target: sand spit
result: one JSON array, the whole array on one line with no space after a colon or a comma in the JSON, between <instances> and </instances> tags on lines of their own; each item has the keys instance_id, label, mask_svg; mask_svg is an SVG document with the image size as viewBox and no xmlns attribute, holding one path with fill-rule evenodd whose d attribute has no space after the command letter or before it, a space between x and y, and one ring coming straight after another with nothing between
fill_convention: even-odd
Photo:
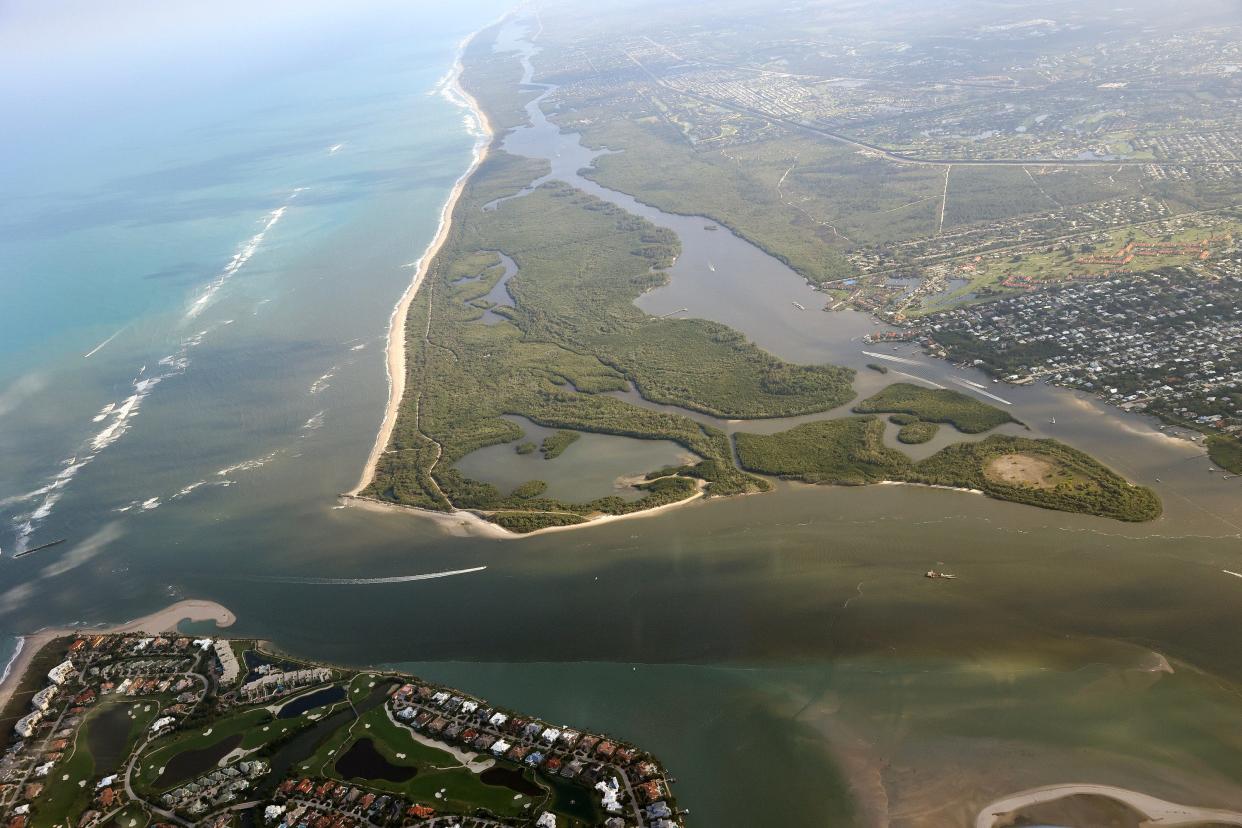
<instances>
[{"instance_id":1,"label":"sand spit","mask_svg":"<svg viewBox=\"0 0 1242 828\"><path fill-rule=\"evenodd\" d=\"M405 390L405 329L409 308L428 272L431 264L444 245L452 226L452 217L467 182L486 158L495 134L486 115L476 100L459 84L463 68L462 58L465 49L478 33L476 32L461 43L455 63L446 81L456 99L466 103L479 126L480 132L469 167L456 181L441 211L437 232L419 259L415 262L413 279L394 307L389 322L386 349L386 366L388 381L388 399L382 423L358 483L348 494L355 497L371 483L378 463L391 437Z\"/></svg>"},{"instance_id":2,"label":"sand spit","mask_svg":"<svg viewBox=\"0 0 1242 828\"><path fill-rule=\"evenodd\" d=\"M1074 783L1041 787L1017 793L991 803L981 811L975 822L975 828L995 828L1011 824L1004 818L1022 808L1075 795L1088 795L1109 798L1125 804L1143 813L1149 820L1143 824L1167 826L1214 824L1242 826L1242 812L1204 808L1173 803L1142 793L1108 785Z\"/></svg>"},{"instance_id":3,"label":"sand spit","mask_svg":"<svg viewBox=\"0 0 1242 828\"><path fill-rule=\"evenodd\" d=\"M0 710L6 705L34 657L47 643L59 637L85 632L100 633L131 633L136 632L157 633L174 631L182 621L214 621L218 628L227 628L236 622L236 616L225 607L215 602L203 600L183 600L145 616L112 626L46 628L22 637L19 651L8 667L8 672L0 688Z\"/></svg>"}]
</instances>

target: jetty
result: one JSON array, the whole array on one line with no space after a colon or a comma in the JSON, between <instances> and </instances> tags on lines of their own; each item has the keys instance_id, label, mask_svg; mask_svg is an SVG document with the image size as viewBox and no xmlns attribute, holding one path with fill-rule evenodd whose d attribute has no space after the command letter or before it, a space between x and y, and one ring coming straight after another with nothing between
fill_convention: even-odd
<instances>
[{"instance_id":1,"label":"jetty","mask_svg":"<svg viewBox=\"0 0 1242 828\"><path fill-rule=\"evenodd\" d=\"M14 559L21 558L39 551L47 549L64 543L66 539L62 538L33 547L14 554Z\"/></svg>"}]
</instances>

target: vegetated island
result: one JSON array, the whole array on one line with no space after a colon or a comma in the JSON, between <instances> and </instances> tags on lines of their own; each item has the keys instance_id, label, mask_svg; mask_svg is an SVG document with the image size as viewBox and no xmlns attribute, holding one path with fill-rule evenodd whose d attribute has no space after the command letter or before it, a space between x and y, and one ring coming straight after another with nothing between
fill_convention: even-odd
<instances>
[{"instance_id":1,"label":"vegetated island","mask_svg":"<svg viewBox=\"0 0 1242 828\"><path fill-rule=\"evenodd\" d=\"M152 627L149 632L81 632L45 640L17 680L23 689L4 710L6 736L12 733L0 766L5 778L0 818L13 828L174 825L322 825L331 828L392 828L411 825L561 828L684 825L665 770L657 758L620 739L550 722L400 673L348 669L287 657L251 640L185 636Z\"/></svg>"},{"instance_id":2,"label":"vegetated island","mask_svg":"<svg viewBox=\"0 0 1242 828\"><path fill-rule=\"evenodd\" d=\"M651 317L633 304L643 292L663 284L681 246L673 233L558 180L543 181L548 163L507 154L498 145L503 131L527 122L520 61L514 53L493 53L494 27L468 41L460 65L460 84L480 111L480 121L500 128L452 200L447 221L401 316L406 360L394 416L386 419L362 482L353 494L378 502L480 519L516 534L578 525L710 497L764 491L772 484L752 472L826 482L923 481L914 468L936 470L936 484L980 489L996 497L1129 519L1154 518L1160 506L1135 507L1129 484L1088 457L1051 441L1023 443L1021 450L1044 458L1061 451L1052 467L1058 484L1005 482L965 463L917 463L882 445L873 420L858 418L813 423L770 437L736 434L739 469L727 433L682 414L635 405L610 393L635 388L647 401L742 421L829 411L854 397L851 369L789 364L760 349L735 330L710 320ZM507 491L464 475L454 465L467 454L490 445L515 442L517 451L530 452L522 428L504 415L516 415L559 432L542 445L545 457L554 457L572 441L558 435L588 432L676 442L700 458L693 463L657 470L635 485L642 495L632 501L613 494L582 503L543 497L544 487L534 480ZM860 404L860 410L911 413L925 423L947 422L975 434L1011 420L1005 412L952 391L933 392L899 383ZM513 305L478 305L502 280ZM810 451L790 464L780 461L794 444ZM908 439L929 438L927 425L906 431Z\"/></svg>"},{"instance_id":3,"label":"vegetated island","mask_svg":"<svg viewBox=\"0 0 1242 828\"><path fill-rule=\"evenodd\" d=\"M883 482L903 482L975 490L994 498L1063 511L1092 514L1125 521L1150 521L1161 514L1160 500L1150 489L1130 483L1088 455L1054 440L995 434L977 441L954 443L918 463L883 442L884 422L873 415L806 423L773 435L738 433L735 438L742 467L750 471L809 482L854 485ZM981 433L1013 419L1006 412L953 391L925 389L905 384L885 389L854 407L856 411L886 412L901 408L896 417L903 430L926 424L915 412L937 421L948 422L969 433Z\"/></svg>"},{"instance_id":4,"label":"vegetated island","mask_svg":"<svg viewBox=\"0 0 1242 828\"><path fill-rule=\"evenodd\" d=\"M1206 437L1205 443L1210 459L1220 467L1234 474L1242 474L1242 441L1235 437L1227 435L1214 434Z\"/></svg>"}]
</instances>

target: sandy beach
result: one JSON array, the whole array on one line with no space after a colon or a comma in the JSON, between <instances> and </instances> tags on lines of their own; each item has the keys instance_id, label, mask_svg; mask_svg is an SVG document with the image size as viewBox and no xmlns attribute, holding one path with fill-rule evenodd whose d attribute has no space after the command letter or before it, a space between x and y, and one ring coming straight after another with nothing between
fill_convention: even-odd
<instances>
[{"instance_id":1,"label":"sandy beach","mask_svg":"<svg viewBox=\"0 0 1242 828\"><path fill-rule=\"evenodd\" d=\"M494 137L494 132L486 115L476 100L459 84L463 69L462 54L478 32L461 42L456 61L446 81L447 87L457 99L465 103L478 123L480 132L469 167L456 181L441 211L437 232L416 263L412 280L394 307L390 319L386 343L386 368L388 380L388 398L382 422L358 483L348 494L355 497L371 483L379 460L391 437L405 390L406 378L405 356L406 346L404 334L410 305L421 286L433 261L443 246L451 230L453 213L469 179L486 158Z\"/></svg>"},{"instance_id":2,"label":"sandy beach","mask_svg":"<svg viewBox=\"0 0 1242 828\"><path fill-rule=\"evenodd\" d=\"M1071 796L1093 796L1109 798L1125 804L1144 814L1149 820L1145 825L1242 825L1242 812L1184 805L1167 801L1139 792L1108 785L1077 783L1041 787L1017 793L996 801L985 807L976 819L975 828L992 828L1010 824L1004 817L1022 808Z\"/></svg>"},{"instance_id":3,"label":"sandy beach","mask_svg":"<svg viewBox=\"0 0 1242 828\"><path fill-rule=\"evenodd\" d=\"M8 673L0 687L0 711L4 708L34 657L46 644L56 638L81 632L110 633L142 632L155 633L173 631L183 621L214 621L218 628L230 627L236 620L235 615L225 607L215 602L203 600L183 600L148 615L112 626L46 628L21 637L18 652L8 666Z\"/></svg>"}]
</instances>

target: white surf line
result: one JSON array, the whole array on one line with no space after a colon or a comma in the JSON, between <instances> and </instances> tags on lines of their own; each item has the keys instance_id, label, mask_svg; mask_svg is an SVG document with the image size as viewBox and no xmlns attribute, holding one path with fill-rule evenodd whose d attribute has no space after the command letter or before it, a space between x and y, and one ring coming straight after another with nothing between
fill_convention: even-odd
<instances>
[{"instance_id":1,"label":"white surf line","mask_svg":"<svg viewBox=\"0 0 1242 828\"><path fill-rule=\"evenodd\" d=\"M920 367L925 367L924 363L918 361L864 350L860 352L865 355L884 360L898 363Z\"/></svg>"},{"instance_id":2,"label":"white surf line","mask_svg":"<svg viewBox=\"0 0 1242 828\"><path fill-rule=\"evenodd\" d=\"M210 304L217 293L236 273L242 269L258 250L267 234L289 209L289 204L303 188L299 187L293 190L283 204L268 213L261 229L247 241L239 247L223 270L203 289L191 305L185 316L186 321L195 318Z\"/></svg>"},{"instance_id":3,"label":"white surf line","mask_svg":"<svg viewBox=\"0 0 1242 828\"><path fill-rule=\"evenodd\" d=\"M118 336L125 330L125 327L122 328L107 338L90 351L83 355L83 358L89 358L101 350Z\"/></svg>"},{"instance_id":4,"label":"white surf line","mask_svg":"<svg viewBox=\"0 0 1242 828\"><path fill-rule=\"evenodd\" d=\"M1226 569L1222 569L1221 571L1226 574L1239 578L1242 578L1242 573L1240 573Z\"/></svg>"},{"instance_id":5,"label":"white surf line","mask_svg":"<svg viewBox=\"0 0 1242 828\"><path fill-rule=\"evenodd\" d=\"M894 369L892 373L918 381L926 384L938 390L947 390L945 386L939 384L925 378Z\"/></svg>"},{"instance_id":6,"label":"white surf line","mask_svg":"<svg viewBox=\"0 0 1242 828\"><path fill-rule=\"evenodd\" d=\"M465 569L444 571L412 575L371 578L324 578L302 577L286 577L276 576L255 578L259 580L278 583L317 585L366 585L402 583L443 578L480 572L489 568L485 565Z\"/></svg>"},{"instance_id":7,"label":"white surf line","mask_svg":"<svg viewBox=\"0 0 1242 828\"><path fill-rule=\"evenodd\" d=\"M982 389L974 386L974 384L958 378L953 377L949 380L976 393L1006 405L1012 405L1011 402Z\"/></svg>"}]
</instances>

